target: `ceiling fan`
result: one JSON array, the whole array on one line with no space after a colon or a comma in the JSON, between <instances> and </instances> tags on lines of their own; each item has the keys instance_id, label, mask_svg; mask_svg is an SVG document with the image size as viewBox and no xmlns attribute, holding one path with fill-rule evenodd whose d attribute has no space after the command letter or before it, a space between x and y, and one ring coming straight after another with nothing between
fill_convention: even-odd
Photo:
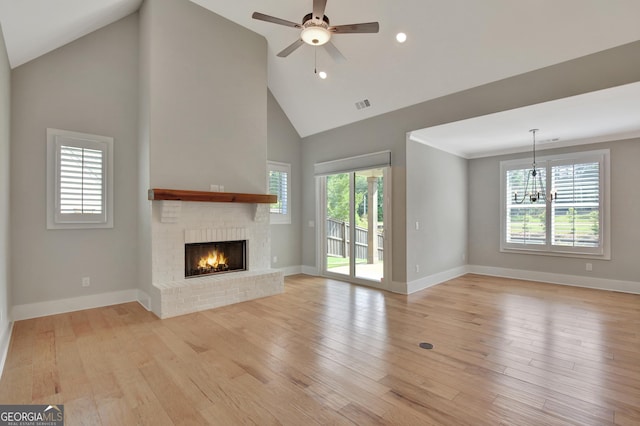
<instances>
[{"instance_id":1,"label":"ceiling fan","mask_svg":"<svg viewBox=\"0 0 640 426\"><path fill-rule=\"evenodd\" d=\"M333 34L362 33L377 33L379 30L379 22L374 22L333 26L330 25L329 18L324 14L326 6L327 0L313 0L313 11L303 17L301 24L274 17L257 12L252 13L252 18L255 19L291 27L301 29L300 38L277 54L278 57L286 57L302 45L306 43L313 46L324 46L328 54L337 62L341 62L346 59L330 40Z\"/></svg>"}]
</instances>

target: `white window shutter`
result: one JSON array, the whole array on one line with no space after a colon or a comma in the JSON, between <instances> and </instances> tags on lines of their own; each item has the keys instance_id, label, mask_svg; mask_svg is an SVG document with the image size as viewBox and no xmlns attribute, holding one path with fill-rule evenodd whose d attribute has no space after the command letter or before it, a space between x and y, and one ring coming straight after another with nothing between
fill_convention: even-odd
<instances>
[{"instance_id":1,"label":"white window shutter","mask_svg":"<svg viewBox=\"0 0 640 426\"><path fill-rule=\"evenodd\" d=\"M113 138L55 129L47 129L47 229L104 228L113 228Z\"/></svg>"}]
</instances>

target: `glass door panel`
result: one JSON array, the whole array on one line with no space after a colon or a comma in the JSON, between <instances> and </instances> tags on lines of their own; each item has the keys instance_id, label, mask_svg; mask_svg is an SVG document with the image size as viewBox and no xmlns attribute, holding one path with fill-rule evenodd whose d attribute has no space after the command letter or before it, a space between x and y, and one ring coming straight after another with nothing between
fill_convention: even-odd
<instances>
[{"instance_id":1,"label":"glass door panel","mask_svg":"<svg viewBox=\"0 0 640 426\"><path fill-rule=\"evenodd\" d=\"M355 244L355 276L359 278L381 282L384 274L383 256L384 240L383 226L384 222L383 211L383 170L367 170L355 172L355 234L354 238Z\"/></svg>"},{"instance_id":2,"label":"glass door panel","mask_svg":"<svg viewBox=\"0 0 640 426\"><path fill-rule=\"evenodd\" d=\"M326 242L326 272L350 276L351 255L350 252L350 204L349 200L350 190L350 173L342 173L326 176L325 234Z\"/></svg>"},{"instance_id":3,"label":"glass door panel","mask_svg":"<svg viewBox=\"0 0 640 426\"><path fill-rule=\"evenodd\" d=\"M324 205L325 272L379 283L383 281L384 271L383 255L384 245L384 208L383 195L384 181L382 168L354 172L329 175L325 177Z\"/></svg>"}]
</instances>

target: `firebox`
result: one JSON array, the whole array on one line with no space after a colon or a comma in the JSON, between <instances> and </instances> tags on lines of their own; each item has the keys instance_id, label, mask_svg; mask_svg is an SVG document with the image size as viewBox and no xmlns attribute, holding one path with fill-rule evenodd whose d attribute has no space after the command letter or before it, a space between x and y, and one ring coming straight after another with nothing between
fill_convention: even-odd
<instances>
[{"instance_id":1,"label":"firebox","mask_svg":"<svg viewBox=\"0 0 640 426\"><path fill-rule=\"evenodd\" d=\"M246 270L246 240L241 240L237 241L211 242L185 244L185 278L190 278L198 276Z\"/></svg>"}]
</instances>

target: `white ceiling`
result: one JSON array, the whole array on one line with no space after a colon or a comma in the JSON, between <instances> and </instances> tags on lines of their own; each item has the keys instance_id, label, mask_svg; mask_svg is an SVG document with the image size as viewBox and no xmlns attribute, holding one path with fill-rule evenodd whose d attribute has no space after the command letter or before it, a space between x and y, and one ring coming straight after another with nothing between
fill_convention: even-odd
<instances>
[{"instance_id":1,"label":"white ceiling","mask_svg":"<svg viewBox=\"0 0 640 426\"><path fill-rule=\"evenodd\" d=\"M418 130L411 132L411 139L466 158L473 158L532 150L532 136L529 130L536 127L536 149L544 149L640 137L640 82L502 112Z\"/></svg>"},{"instance_id":2,"label":"white ceiling","mask_svg":"<svg viewBox=\"0 0 640 426\"><path fill-rule=\"evenodd\" d=\"M340 34L331 39L348 60L342 64L335 64L323 49L304 45L285 59L275 55L299 36L298 30L251 19L252 12L257 11L295 22L311 11L312 0L191 0L266 37L268 44L268 79L269 87L298 132L303 137L448 94L579 57L640 39L640 0L482 0L328 0L326 11L333 25L380 21L379 34ZM138 8L141 0L0 0L0 18L11 65L15 67L125 16ZM330 74L325 81L314 75L314 49L317 49L317 68ZM399 30L408 33L407 43L398 44L394 37ZM372 107L358 110L354 103L368 98Z\"/></svg>"}]
</instances>

